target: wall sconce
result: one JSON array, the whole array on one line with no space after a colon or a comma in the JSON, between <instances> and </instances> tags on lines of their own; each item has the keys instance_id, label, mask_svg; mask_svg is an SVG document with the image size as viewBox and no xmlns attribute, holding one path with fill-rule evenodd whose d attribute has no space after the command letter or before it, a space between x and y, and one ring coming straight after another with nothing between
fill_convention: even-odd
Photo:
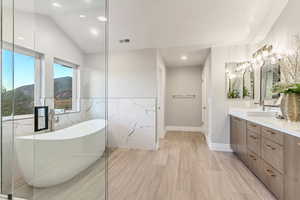
<instances>
[{"instance_id":1,"label":"wall sconce","mask_svg":"<svg viewBox=\"0 0 300 200\"><path fill-rule=\"evenodd\" d=\"M242 62L237 64L238 66L235 71L236 72L242 72L246 70L246 69L251 67L252 63L249 61L244 61L246 62Z\"/></svg>"},{"instance_id":2,"label":"wall sconce","mask_svg":"<svg viewBox=\"0 0 300 200\"><path fill-rule=\"evenodd\" d=\"M251 63L256 64L259 66L262 66L265 61L268 60L273 64L276 64L280 59L281 61L282 57L280 54L274 52L273 50L273 46L271 45L264 45L264 46L256 51L252 56L252 58Z\"/></svg>"}]
</instances>

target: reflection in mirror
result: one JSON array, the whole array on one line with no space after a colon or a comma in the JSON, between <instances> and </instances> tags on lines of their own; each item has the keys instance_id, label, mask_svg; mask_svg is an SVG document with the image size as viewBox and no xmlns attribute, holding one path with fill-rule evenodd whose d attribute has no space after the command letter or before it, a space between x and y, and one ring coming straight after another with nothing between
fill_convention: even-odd
<instances>
[{"instance_id":1,"label":"reflection in mirror","mask_svg":"<svg viewBox=\"0 0 300 200\"><path fill-rule=\"evenodd\" d=\"M236 69L238 68L238 63L227 63L226 66L226 71L227 93L227 97L230 99L237 99L241 98L243 90L243 84L242 73Z\"/></svg>"},{"instance_id":2,"label":"reflection in mirror","mask_svg":"<svg viewBox=\"0 0 300 200\"><path fill-rule=\"evenodd\" d=\"M226 66L226 75L227 95L228 99L253 99L254 97L254 71L252 66L250 62L242 62L240 63L227 63Z\"/></svg>"},{"instance_id":3,"label":"reflection in mirror","mask_svg":"<svg viewBox=\"0 0 300 200\"><path fill-rule=\"evenodd\" d=\"M268 100L277 99L280 97L278 94L274 94L272 90L275 85L280 82L281 76L280 70L280 66L278 63L274 64L269 62L264 62L266 63L262 66L261 73L261 94L264 100Z\"/></svg>"},{"instance_id":4,"label":"reflection in mirror","mask_svg":"<svg viewBox=\"0 0 300 200\"><path fill-rule=\"evenodd\" d=\"M246 99L254 99L254 70L252 65L249 65L249 67L245 69L243 76L243 98Z\"/></svg>"}]
</instances>

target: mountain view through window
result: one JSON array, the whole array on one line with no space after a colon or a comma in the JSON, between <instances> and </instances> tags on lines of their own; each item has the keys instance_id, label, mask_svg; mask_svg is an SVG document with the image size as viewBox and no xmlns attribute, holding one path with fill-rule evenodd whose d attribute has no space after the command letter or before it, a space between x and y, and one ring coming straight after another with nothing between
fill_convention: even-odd
<instances>
[{"instance_id":1,"label":"mountain view through window","mask_svg":"<svg viewBox=\"0 0 300 200\"><path fill-rule=\"evenodd\" d=\"M3 50L2 53L2 116L21 115L32 114L34 105L34 95L35 73L35 57L22 54L18 53L12 53L12 51L7 50ZM14 67L12 66L14 62Z\"/></svg>"},{"instance_id":2,"label":"mountain view through window","mask_svg":"<svg viewBox=\"0 0 300 200\"><path fill-rule=\"evenodd\" d=\"M55 63L54 66L54 103L55 109L72 110L72 97L73 91L72 93L73 81L73 68L69 67L59 64Z\"/></svg>"}]
</instances>

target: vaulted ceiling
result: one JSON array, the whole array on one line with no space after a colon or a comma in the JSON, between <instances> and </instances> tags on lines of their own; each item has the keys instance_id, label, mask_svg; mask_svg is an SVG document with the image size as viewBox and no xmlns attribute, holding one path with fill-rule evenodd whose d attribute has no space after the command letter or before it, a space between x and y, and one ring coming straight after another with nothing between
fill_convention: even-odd
<instances>
[{"instance_id":1,"label":"vaulted ceiling","mask_svg":"<svg viewBox=\"0 0 300 200\"><path fill-rule=\"evenodd\" d=\"M110 43L112 48L128 49L157 47L161 48L196 45L210 47L208 46L237 43L258 38L263 38L279 15L284 7L287 0L253 0L249 1L245 0L228 0L224 1L216 0L121 0L110 0L110 14L111 18L110 31ZM121 45L117 42L121 38L131 38L131 44Z\"/></svg>"},{"instance_id":2,"label":"vaulted ceiling","mask_svg":"<svg viewBox=\"0 0 300 200\"><path fill-rule=\"evenodd\" d=\"M244 42L257 39L262 39L267 33L281 12L288 0L253 0L249 1L245 0L228 0L224 1L216 0L109 0L109 14L110 18L109 31L109 41L111 50L154 48L163 48L193 46L209 47L214 45L218 45ZM57 0L16 0L15 4L17 9L30 12L36 12L47 15L52 18L67 35L86 53L91 53L96 52L104 46L105 32L105 28L104 23L100 23L96 18L105 15L105 0ZM130 38L130 43L120 43L119 40ZM58 3L60 7L53 6L53 3ZM79 15L84 15L84 18L80 18ZM92 31L98 33L93 35Z\"/></svg>"}]
</instances>

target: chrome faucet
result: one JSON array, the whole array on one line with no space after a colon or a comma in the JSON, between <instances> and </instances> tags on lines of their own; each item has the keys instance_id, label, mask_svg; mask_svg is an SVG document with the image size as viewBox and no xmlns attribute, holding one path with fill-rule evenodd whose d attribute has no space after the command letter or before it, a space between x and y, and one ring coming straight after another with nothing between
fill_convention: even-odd
<instances>
[{"instance_id":1,"label":"chrome faucet","mask_svg":"<svg viewBox=\"0 0 300 200\"><path fill-rule=\"evenodd\" d=\"M55 113L54 109L50 109L49 113L49 117L48 121L49 125L49 130L50 132L54 131L54 127L55 123L58 123L59 121L59 117L55 115Z\"/></svg>"},{"instance_id":2,"label":"chrome faucet","mask_svg":"<svg viewBox=\"0 0 300 200\"><path fill-rule=\"evenodd\" d=\"M266 107L274 108L278 108L280 106L276 105L265 105L263 102L262 109L264 111L266 111Z\"/></svg>"},{"instance_id":3,"label":"chrome faucet","mask_svg":"<svg viewBox=\"0 0 300 200\"><path fill-rule=\"evenodd\" d=\"M277 105L266 105L264 100L262 100L258 103L253 103L255 104L259 104L259 105L262 109L262 111L266 111L266 107L274 108L278 108L281 106Z\"/></svg>"}]
</instances>

